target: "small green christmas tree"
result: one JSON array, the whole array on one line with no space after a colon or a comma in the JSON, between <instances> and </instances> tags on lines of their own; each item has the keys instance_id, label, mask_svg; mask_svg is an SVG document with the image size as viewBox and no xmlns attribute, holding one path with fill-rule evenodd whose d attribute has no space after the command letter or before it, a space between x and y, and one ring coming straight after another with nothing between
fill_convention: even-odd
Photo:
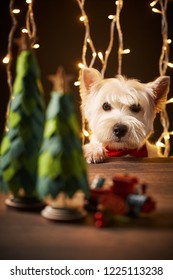
<instances>
[{"instance_id":1,"label":"small green christmas tree","mask_svg":"<svg viewBox=\"0 0 173 280\"><path fill-rule=\"evenodd\" d=\"M82 190L87 197L89 192L86 169L86 165L82 151L79 126L75 111L73 96L71 93L63 93L65 84L64 80L66 80L63 75L63 69L59 67L57 74L55 75L54 90L51 94L51 99L47 109L45 129L44 132L44 139L39 158L38 167L38 181L37 190L41 198L43 198L49 195L54 199L62 192L68 197L71 198L78 190ZM73 219L72 215L69 216L69 211L67 216L62 215L62 213L54 216L53 218L64 219Z\"/></svg>"},{"instance_id":2,"label":"small green christmas tree","mask_svg":"<svg viewBox=\"0 0 173 280\"><path fill-rule=\"evenodd\" d=\"M9 105L9 109L7 115L7 120L6 131L4 134L1 145L1 168L3 183L3 191L10 191L14 196L13 201L7 202L12 206L15 199L19 202L20 198L23 201L28 199L30 201L36 199L37 162L38 158L38 155L42 141L44 128L45 110L43 97L43 93L40 80L40 73L35 56L34 55L30 48L30 43L27 34L23 34L20 43L21 51L17 59L15 80L13 85L12 96ZM23 204L19 203L19 207Z\"/></svg>"}]
</instances>

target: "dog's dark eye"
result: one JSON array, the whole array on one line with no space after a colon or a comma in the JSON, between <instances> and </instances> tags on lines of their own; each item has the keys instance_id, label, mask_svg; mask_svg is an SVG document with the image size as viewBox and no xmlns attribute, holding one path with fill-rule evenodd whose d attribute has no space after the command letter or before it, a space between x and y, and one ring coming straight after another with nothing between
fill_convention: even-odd
<instances>
[{"instance_id":1,"label":"dog's dark eye","mask_svg":"<svg viewBox=\"0 0 173 280\"><path fill-rule=\"evenodd\" d=\"M111 109L111 105L107 102L105 102L102 107L104 111L110 111Z\"/></svg>"},{"instance_id":2,"label":"dog's dark eye","mask_svg":"<svg viewBox=\"0 0 173 280\"><path fill-rule=\"evenodd\" d=\"M140 104L133 104L130 106L130 110L135 113L136 113L140 112L141 108Z\"/></svg>"}]
</instances>

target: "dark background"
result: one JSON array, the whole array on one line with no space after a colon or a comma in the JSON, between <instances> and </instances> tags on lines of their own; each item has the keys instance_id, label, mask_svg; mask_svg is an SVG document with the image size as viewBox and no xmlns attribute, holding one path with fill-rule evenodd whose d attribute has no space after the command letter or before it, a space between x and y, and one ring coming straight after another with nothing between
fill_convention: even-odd
<instances>
[{"instance_id":1,"label":"dark background","mask_svg":"<svg viewBox=\"0 0 173 280\"><path fill-rule=\"evenodd\" d=\"M48 104L52 87L51 83L48 80L48 75L55 73L58 66L63 65L67 73L74 75L74 81L78 80L78 68L77 64L81 61L81 57L84 34L84 26L79 20L81 14L76 0L35 0L34 5L34 12L37 29L38 40L41 46L36 52L41 70L41 77L45 93L46 104ZM123 56L123 62L122 73L128 77L136 78L143 82L148 82L159 76L159 59L162 45L161 26L161 15L151 12L150 1L146 0L124 0L124 4L121 16L121 24L124 37L124 48L129 48L131 53ZM90 21L91 35L97 51L105 51L109 42L109 34L110 20L107 18L109 14L115 14L116 8L113 0L86 0L85 8ZM7 83L6 66L1 61L7 52L8 36L11 26L11 21L9 11L9 0L0 0L0 96L0 135L2 136L5 120L5 114L9 98L9 91ZM115 30L115 38L114 47L110 56L105 77L109 77L114 76L117 72L117 33ZM21 8L21 13L18 17L19 26L15 36L18 37L19 32L24 25L27 5L24 0L16 0L16 8ZM168 1L168 9L167 13L169 38L173 39L173 0ZM170 120L170 130L173 130L173 104L169 104L167 108ZM79 96L78 87L74 87L72 82L71 89L75 95L77 103L77 108L79 112ZM13 74L13 78L15 75L15 64L16 50L14 45ZM170 76L173 84L173 70L169 67L166 74ZM160 133L159 119L157 117L156 124L156 135ZM170 61L173 62L173 42L170 46ZM100 70L101 65L98 59L94 66ZM172 86L168 98L173 97ZM158 4L156 8L161 8ZM173 140L171 139L171 147Z\"/></svg>"}]
</instances>

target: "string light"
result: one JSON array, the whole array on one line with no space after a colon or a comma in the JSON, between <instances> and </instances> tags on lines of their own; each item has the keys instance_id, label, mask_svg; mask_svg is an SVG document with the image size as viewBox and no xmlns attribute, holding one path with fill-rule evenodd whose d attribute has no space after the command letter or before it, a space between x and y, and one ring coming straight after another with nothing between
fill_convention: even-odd
<instances>
[{"instance_id":1,"label":"string light","mask_svg":"<svg viewBox=\"0 0 173 280\"><path fill-rule=\"evenodd\" d=\"M102 52L98 52L98 56L102 63L104 63L103 56Z\"/></svg>"},{"instance_id":2,"label":"string light","mask_svg":"<svg viewBox=\"0 0 173 280\"><path fill-rule=\"evenodd\" d=\"M122 54L129 54L130 53L130 49L124 49L123 51L122 49Z\"/></svg>"},{"instance_id":3,"label":"string light","mask_svg":"<svg viewBox=\"0 0 173 280\"><path fill-rule=\"evenodd\" d=\"M172 40L171 39L167 39L167 43L170 44L172 43Z\"/></svg>"},{"instance_id":4,"label":"string light","mask_svg":"<svg viewBox=\"0 0 173 280\"><path fill-rule=\"evenodd\" d=\"M23 32L21 33L28 33L28 30L25 28L24 27L21 31Z\"/></svg>"},{"instance_id":5,"label":"string light","mask_svg":"<svg viewBox=\"0 0 173 280\"><path fill-rule=\"evenodd\" d=\"M172 65L169 61L169 53L168 34L168 25L166 16L167 12L167 8L168 0L159 0L160 5L161 9L161 25L162 43L162 47L159 62L159 68L160 76L162 76L166 75L167 67ZM166 137L165 136L169 134L169 119L168 114L166 108L166 102L165 105L163 109L160 114L160 121L163 128L163 133L162 131L161 135L158 140L159 142L163 142L164 141L165 146L163 150L163 155L167 157L169 155L170 149L170 140Z\"/></svg>"},{"instance_id":6,"label":"string light","mask_svg":"<svg viewBox=\"0 0 173 280\"><path fill-rule=\"evenodd\" d=\"M85 0L76 0L80 9L81 13L80 22L81 20L81 18L85 20L81 21L83 22L85 29L85 34L83 43L82 54L82 63L78 64L79 68L82 68L79 66L86 67L91 67L94 65L97 54L94 44L92 40L90 32L90 28L89 21L87 15L85 11ZM88 49L91 51L92 55L90 62L91 63L87 63L86 54L87 56ZM82 132L85 128L86 130L86 123L84 115L82 115ZM82 138L83 144L85 141L85 137L83 133ZM81 85L77 83L79 81L75 82L76 86Z\"/></svg>"},{"instance_id":7,"label":"string light","mask_svg":"<svg viewBox=\"0 0 173 280\"><path fill-rule=\"evenodd\" d=\"M36 43L31 47L35 49L41 48L39 47L41 46L37 43Z\"/></svg>"},{"instance_id":8,"label":"string light","mask_svg":"<svg viewBox=\"0 0 173 280\"><path fill-rule=\"evenodd\" d=\"M170 99L166 101L166 104L173 103L173 98L170 98Z\"/></svg>"},{"instance_id":9,"label":"string light","mask_svg":"<svg viewBox=\"0 0 173 280\"><path fill-rule=\"evenodd\" d=\"M9 55L8 55L4 57L2 61L4 64L8 64L10 60L10 59Z\"/></svg>"},{"instance_id":10,"label":"string light","mask_svg":"<svg viewBox=\"0 0 173 280\"><path fill-rule=\"evenodd\" d=\"M165 141L166 140L170 139L170 136L168 132L164 137Z\"/></svg>"},{"instance_id":11,"label":"string light","mask_svg":"<svg viewBox=\"0 0 173 280\"><path fill-rule=\"evenodd\" d=\"M78 67L81 69L84 69L85 67L86 66L82 63L78 63Z\"/></svg>"},{"instance_id":12,"label":"string light","mask_svg":"<svg viewBox=\"0 0 173 280\"><path fill-rule=\"evenodd\" d=\"M160 141L157 141L156 144L157 147L160 148L165 148L165 144Z\"/></svg>"},{"instance_id":13,"label":"string light","mask_svg":"<svg viewBox=\"0 0 173 280\"><path fill-rule=\"evenodd\" d=\"M17 14L21 13L20 12L20 9L14 9L13 8L12 13Z\"/></svg>"},{"instance_id":14,"label":"string light","mask_svg":"<svg viewBox=\"0 0 173 280\"><path fill-rule=\"evenodd\" d=\"M173 135L173 131L169 132L168 132L165 134L164 132L162 140L163 138L164 140L167 141L169 140L171 135ZM160 148L166 148L166 144L165 144L159 140L156 142L156 146L160 151Z\"/></svg>"},{"instance_id":15,"label":"string light","mask_svg":"<svg viewBox=\"0 0 173 280\"><path fill-rule=\"evenodd\" d=\"M167 62L167 66L171 68L173 68L173 63L169 62Z\"/></svg>"},{"instance_id":16,"label":"string light","mask_svg":"<svg viewBox=\"0 0 173 280\"><path fill-rule=\"evenodd\" d=\"M12 93L12 69L11 71L12 65L12 61L13 57L12 52L13 47L14 37L17 27L18 23L16 15L20 13L20 9L18 9L14 8L15 4L15 0L10 0L10 4L9 7L12 24L11 30L10 30L8 38L8 51L6 57L3 58L2 62L5 64L7 64L6 71L7 69L7 80L9 88L10 94L10 100L13 98ZM36 27L34 19L33 11L32 7L33 3L34 0L26 0L27 5L28 3L28 8L26 16L26 26L27 28L22 30L22 32L26 33L27 32L30 38L31 40L32 38L32 44L34 44L36 36ZM6 117L8 120L9 108L10 101L7 108ZM7 125L6 124L6 129L8 129Z\"/></svg>"},{"instance_id":17,"label":"string light","mask_svg":"<svg viewBox=\"0 0 173 280\"><path fill-rule=\"evenodd\" d=\"M14 4L15 0L10 0L10 2L9 9L12 22L12 25L11 29L9 33L8 40L8 52L6 56L3 60L2 62L6 64L7 65L6 69L7 75L7 81L10 93L10 100L12 97L12 69L11 71L12 65L12 48L14 36L17 26L17 21L16 14L18 14L19 13L19 9L14 9ZM9 107L10 101L7 107L6 118L7 119L9 112ZM8 126L6 123L5 128L5 130L8 131ZM17 13L14 11L17 10L18 10Z\"/></svg>"},{"instance_id":18,"label":"string light","mask_svg":"<svg viewBox=\"0 0 173 280\"><path fill-rule=\"evenodd\" d=\"M159 0L156 0L150 3L151 8L152 7L154 7L157 3Z\"/></svg>"},{"instance_id":19,"label":"string light","mask_svg":"<svg viewBox=\"0 0 173 280\"><path fill-rule=\"evenodd\" d=\"M92 56L90 63L88 64L86 60L86 55L89 47L89 50L90 48L92 54L95 53L96 53L95 47L92 40L90 33L90 28L89 21L87 15L85 11L84 4L85 6L85 0L76 0L78 4L82 15L81 14L80 21L82 21L84 24L85 30L85 34L84 39L82 51L82 62L85 67L92 67L94 64L96 57L97 56L93 55Z\"/></svg>"},{"instance_id":20,"label":"string light","mask_svg":"<svg viewBox=\"0 0 173 280\"><path fill-rule=\"evenodd\" d=\"M80 21L85 21L86 17L84 16L82 16L78 19L80 19Z\"/></svg>"},{"instance_id":21,"label":"string light","mask_svg":"<svg viewBox=\"0 0 173 280\"><path fill-rule=\"evenodd\" d=\"M36 26L34 16L33 10L33 6L34 0L31 1L27 0L26 1L26 2L28 5L28 10L26 16L26 28L28 31L28 33L29 37L33 44L35 43L36 37Z\"/></svg>"},{"instance_id":22,"label":"string light","mask_svg":"<svg viewBox=\"0 0 173 280\"><path fill-rule=\"evenodd\" d=\"M84 4L85 6L85 0L76 0L78 4L82 14L79 19L84 23L85 29L85 33L83 46L82 51L82 63L83 63L85 67L91 67L94 65L97 54L95 47L90 34L90 29L89 20L85 11ZM109 56L113 46L114 36L114 30L116 19L116 15L109 15L108 18L111 19L110 32L110 38L109 43L104 55L100 52L98 53L98 57L101 61L102 62L102 66L101 73L103 77L106 69ZM88 50L88 46L89 47L92 53L92 57L90 63L88 64L86 60L86 55ZM120 2L120 4L124 1L120 0L122 1L116 1L115 5L119 5Z\"/></svg>"},{"instance_id":23,"label":"string light","mask_svg":"<svg viewBox=\"0 0 173 280\"><path fill-rule=\"evenodd\" d=\"M110 15L109 14L108 19L112 20L116 20L116 16L114 15Z\"/></svg>"},{"instance_id":24,"label":"string light","mask_svg":"<svg viewBox=\"0 0 173 280\"><path fill-rule=\"evenodd\" d=\"M74 84L74 86L80 86L80 81L75 81Z\"/></svg>"},{"instance_id":25,"label":"string light","mask_svg":"<svg viewBox=\"0 0 173 280\"><path fill-rule=\"evenodd\" d=\"M162 14L163 13L159 10L155 8L152 8L152 10L154 13L158 13Z\"/></svg>"},{"instance_id":26,"label":"string light","mask_svg":"<svg viewBox=\"0 0 173 280\"><path fill-rule=\"evenodd\" d=\"M84 129L83 128L83 133L85 137L89 137L90 135L88 131Z\"/></svg>"},{"instance_id":27,"label":"string light","mask_svg":"<svg viewBox=\"0 0 173 280\"><path fill-rule=\"evenodd\" d=\"M110 19L110 17L111 17L110 33L110 37L108 46L105 52L105 56L102 62L102 66L103 64L102 68L101 73L103 77L104 77L104 76L107 66L109 56L112 50L113 45L114 41L114 32L116 20L117 20L116 15L114 15L112 16L107 17Z\"/></svg>"},{"instance_id":28,"label":"string light","mask_svg":"<svg viewBox=\"0 0 173 280\"><path fill-rule=\"evenodd\" d=\"M14 4L15 0L10 0L10 14L12 22L12 26L8 37L8 53L5 60L7 62L8 60L6 71L7 69L7 80L10 92L10 96L12 96L12 75L11 71L12 63L12 48L14 36L17 26L18 21L17 23L16 13L14 13L15 7L14 9ZM7 107L7 115L8 113L9 107L8 109Z\"/></svg>"}]
</instances>

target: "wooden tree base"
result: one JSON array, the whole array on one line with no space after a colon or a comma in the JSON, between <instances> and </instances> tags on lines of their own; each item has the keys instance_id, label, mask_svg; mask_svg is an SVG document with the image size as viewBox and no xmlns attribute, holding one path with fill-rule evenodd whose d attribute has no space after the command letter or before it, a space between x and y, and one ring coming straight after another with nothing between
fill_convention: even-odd
<instances>
[{"instance_id":1,"label":"wooden tree base","mask_svg":"<svg viewBox=\"0 0 173 280\"><path fill-rule=\"evenodd\" d=\"M62 208L57 208L50 206L46 206L41 212L41 214L44 218L56 221L65 222L69 222L81 220L85 218L86 216L86 212L78 210L79 209L70 208L66 207Z\"/></svg>"},{"instance_id":2,"label":"wooden tree base","mask_svg":"<svg viewBox=\"0 0 173 280\"><path fill-rule=\"evenodd\" d=\"M45 208L45 203L36 198L24 198L22 197L16 198L12 196L5 200L5 204L9 207L15 208L19 210L32 211L39 211L43 209L44 206Z\"/></svg>"}]
</instances>

